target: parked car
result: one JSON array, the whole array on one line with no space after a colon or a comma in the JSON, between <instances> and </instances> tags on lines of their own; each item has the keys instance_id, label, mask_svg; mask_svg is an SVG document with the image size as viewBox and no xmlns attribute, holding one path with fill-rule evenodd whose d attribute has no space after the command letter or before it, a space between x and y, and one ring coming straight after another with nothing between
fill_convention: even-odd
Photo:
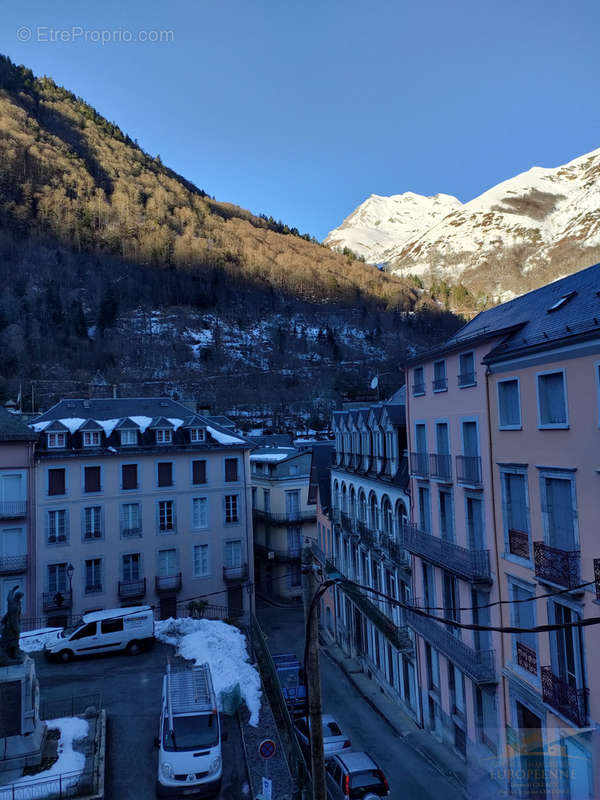
<instances>
[{"instance_id":1,"label":"parked car","mask_svg":"<svg viewBox=\"0 0 600 800\"><path fill-rule=\"evenodd\" d=\"M323 739L325 757L328 757L339 751L346 750L351 748L351 741L343 733L335 719L331 715L323 714L322 717ZM309 729L305 719L301 718L295 721L295 730L299 743L305 754L308 758L310 751Z\"/></svg>"},{"instance_id":2,"label":"parked car","mask_svg":"<svg viewBox=\"0 0 600 800\"><path fill-rule=\"evenodd\" d=\"M140 606L126 608L112 609L89 613L84 615L80 624L57 632L56 637L47 642L44 649L45 656L49 659L57 659L66 663L76 656L96 654L124 650L131 655L136 655L144 648L154 643L154 615L151 606Z\"/></svg>"},{"instance_id":3,"label":"parked car","mask_svg":"<svg viewBox=\"0 0 600 800\"><path fill-rule=\"evenodd\" d=\"M213 797L219 794L222 780L222 730L210 669L207 663L191 667L173 668L168 665L163 681L159 735L155 741L158 751L158 771L156 789L158 797L173 796Z\"/></svg>"},{"instance_id":4,"label":"parked car","mask_svg":"<svg viewBox=\"0 0 600 800\"><path fill-rule=\"evenodd\" d=\"M382 797L389 797L389 786L383 773L374 760L366 752L342 751L326 761L326 778L328 797L332 800L377 800Z\"/></svg>"},{"instance_id":5,"label":"parked car","mask_svg":"<svg viewBox=\"0 0 600 800\"><path fill-rule=\"evenodd\" d=\"M273 655L273 659L285 701L292 718L300 717L306 714L307 708L307 695L304 669L301 663L293 653L281 653Z\"/></svg>"}]
</instances>

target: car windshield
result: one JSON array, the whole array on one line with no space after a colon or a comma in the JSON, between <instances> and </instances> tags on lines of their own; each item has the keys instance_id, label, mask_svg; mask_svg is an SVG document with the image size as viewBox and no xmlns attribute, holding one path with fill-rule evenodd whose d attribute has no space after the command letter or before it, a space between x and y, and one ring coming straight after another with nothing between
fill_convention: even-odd
<instances>
[{"instance_id":1,"label":"car windshield","mask_svg":"<svg viewBox=\"0 0 600 800\"><path fill-rule=\"evenodd\" d=\"M74 626L69 626L64 628L60 633L61 638L67 638L75 631L80 627L82 626L78 625L72 625Z\"/></svg>"},{"instance_id":2,"label":"car windshield","mask_svg":"<svg viewBox=\"0 0 600 800\"><path fill-rule=\"evenodd\" d=\"M351 773L350 778L350 789L357 789L368 788L373 792L378 793L384 789L379 772L374 769L370 770L364 770L359 772ZM361 795L350 795L352 796L359 796Z\"/></svg>"},{"instance_id":3,"label":"car windshield","mask_svg":"<svg viewBox=\"0 0 600 800\"><path fill-rule=\"evenodd\" d=\"M181 750L190 750L213 747L218 744L218 719L216 713L189 716L173 716L173 733L169 729L169 718L165 717L163 729L163 748L168 751Z\"/></svg>"},{"instance_id":4,"label":"car windshield","mask_svg":"<svg viewBox=\"0 0 600 800\"><path fill-rule=\"evenodd\" d=\"M297 688L300 684L299 673L299 669L287 669L280 672L280 679L281 683L284 688Z\"/></svg>"}]
</instances>

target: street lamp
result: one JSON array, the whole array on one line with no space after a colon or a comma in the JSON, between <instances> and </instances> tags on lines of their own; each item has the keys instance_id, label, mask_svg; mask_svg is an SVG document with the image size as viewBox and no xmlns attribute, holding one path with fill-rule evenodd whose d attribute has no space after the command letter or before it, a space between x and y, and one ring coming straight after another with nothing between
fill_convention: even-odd
<instances>
[{"instance_id":1,"label":"street lamp","mask_svg":"<svg viewBox=\"0 0 600 800\"><path fill-rule=\"evenodd\" d=\"M69 563L66 569L67 576L69 581L69 593L71 597L71 603L72 601L72 579L74 571L74 567L72 563Z\"/></svg>"}]
</instances>

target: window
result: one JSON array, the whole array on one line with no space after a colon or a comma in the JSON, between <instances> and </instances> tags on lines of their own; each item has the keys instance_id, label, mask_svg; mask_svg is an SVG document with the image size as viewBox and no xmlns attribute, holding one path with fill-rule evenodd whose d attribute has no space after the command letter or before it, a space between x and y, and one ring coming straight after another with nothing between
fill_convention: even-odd
<instances>
[{"instance_id":1,"label":"window","mask_svg":"<svg viewBox=\"0 0 600 800\"><path fill-rule=\"evenodd\" d=\"M255 509L257 508L257 491L258 491L256 486L252 486L252 508Z\"/></svg>"},{"instance_id":2,"label":"window","mask_svg":"<svg viewBox=\"0 0 600 800\"><path fill-rule=\"evenodd\" d=\"M88 493L101 491L101 466L91 466L89 467L84 467L84 492Z\"/></svg>"},{"instance_id":3,"label":"window","mask_svg":"<svg viewBox=\"0 0 600 800\"><path fill-rule=\"evenodd\" d=\"M270 513L270 490L268 489L263 489L263 496L264 508L265 512Z\"/></svg>"},{"instance_id":4,"label":"window","mask_svg":"<svg viewBox=\"0 0 600 800\"><path fill-rule=\"evenodd\" d=\"M458 586L458 581L454 576L447 572L443 572L444 610L444 618L458 622L460 621L460 606ZM460 629L453 626L448 626L449 631L457 638L460 634Z\"/></svg>"},{"instance_id":5,"label":"window","mask_svg":"<svg viewBox=\"0 0 600 800\"><path fill-rule=\"evenodd\" d=\"M121 513L120 517L121 523L121 536L125 538L130 537L142 536L141 514L140 503L126 503L121 506Z\"/></svg>"},{"instance_id":6,"label":"window","mask_svg":"<svg viewBox=\"0 0 600 800\"><path fill-rule=\"evenodd\" d=\"M535 627L535 590L513 582L510 586L511 592L511 624L516 627L524 628ZM513 663L530 673L537 676L537 637L535 633L520 632L512 635L512 653Z\"/></svg>"},{"instance_id":7,"label":"window","mask_svg":"<svg viewBox=\"0 0 600 800\"><path fill-rule=\"evenodd\" d=\"M424 532L429 533L431 529L430 493L428 488L423 486L418 486L419 517L421 528Z\"/></svg>"},{"instance_id":8,"label":"window","mask_svg":"<svg viewBox=\"0 0 600 800\"><path fill-rule=\"evenodd\" d=\"M434 368L433 391L438 392L447 391L446 363L444 359L438 361L434 362Z\"/></svg>"},{"instance_id":9,"label":"window","mask_svg":"<svg viewBox=\"0 0 600 800\"><path fill-rule=\"evenodd\" d=\"M238 514L238 495L225 495L225 524L237 523L239 521Z\"/></svg>"},{"instance_id":10,"label":"window","mask_svg":"<svg viewBox=\"0 0 600 800\"><path fill-rule=\"evenodd\" d=\"M504 472L502 476L503 500L503 506L505 529L508 546L508 552L512 555L526 559L530 559L529 524L529 516L528 512L526 476L524 474Z\"/></svg>"},{"instance_id":11,"label":"window","mask_svg":"<svg viewBox=\"0 0 600 800\"><path fill-rule=\"evenodd\" d=\"M440 490L439 495L440 532L441 538L447 541L454 541L454 522L452 494L449 490Z\"/></svg>"},{"instance_id":12,"label":"window","mask_svg":"<svg viewBox=\"0 0 600 800\"><path fill-rule=\"evenodd\" d=\"M476 686L476 712L478 736L480 742L486 745L492 752L496 753L498 748L498 724L496 706L496 694L495 690L488 688L483 688Z\"/></svg>"},{"instance_id":13,"label":"window","mask_svg":"<svg viewBox=\"0 0 600 800\"><path fill-rule=\"evenodd\" d=\"M190 428L190 441L193 443L204 442L206 437L204 428Z\"/></svg>"},{"instance_id":14,"label":"window","mask_svg":"<svg viewBox=\"0 0 600 800\"><path fill-rule=\"evenodd\" d=\"M477 457L479 454L477 424L475 421L465 421L462 423L463 443L463 450L464 456L471 457Z\"/></svg>"},{"instance_id":15,"label":"window","mask_svg":"<svg viewBox=\"0 0 600 800\"><path fill-rule=\"evenodd\" d=\"M242 564L242 545L241 540L234 540L225 542L224 559L224 565L227 567L240 567Z\"/></svg>"},{"instance_id":16,"label":"window","mask_svg":"<svg viewBox=\"0 0 600 800\"><path fill-rule=\"evenodd\" d=\"M206 529L208 526L208 497L197 497L192 499L192 524L194 529Z\"/></svg>"},{"instance_id":17,"label":"window","mask_svg":"<svg viewBox=\"0 0 600 800\"><path fill-rule=\"evenodd\" d=\"M141 573L140 567L141 561L141 557L139 553L132 553L122 555L122 573L124 582L130 582L139 580Z\"/></svg>"},{"instance_id":18,"label":"window","mask_svg":"<svg viewBox=\"0 0 600 800\"><path fill-rule=\"evenodd\" d=\"M482 499L470 496L466 496L465 500L466 504L467 534L469 548L478 550L485 549L483 517L483 504Z\"/></svg>"},{"instance_id":19,"label":"window","mask_svg":"<svg viewBox=\"0 0 600 800\"><path fill-rule=\"evenodd\" d=\"M105 634L122 632L124 628L124 621L122 617L114 619L105 619L101 621L100 626L101 633Z\"/></svg>"},{"instance_id":20,"label":"window","mask_svg":"<svg viewBox=\"0 0 600 800\"><path fill-rule=\"evenodd\" d=\"M413 396L416 396L425 394L424 367L422 366L418 366L413 369Z\"/></svg>"},{"instance_id":21,"label":"window","mask_svg":"<svg viewBox=\"0 0 600 800\"><path fill-rule=\"evenodd\" d=\"M168 444L172 442L172 429L156 429L155 434L155 440L157 444Z\"/></svg>"},{"instance_id":22,"label":"window","mask_svg":"<svg viewBox=\"0 0 600 800\"><path fill-rule=\"evenodd\" d=\"M91 507L87 507L83 509L83 537L87 540L101 538L103 534L102 531L102 510L101 506L95 506Z\"/></svg>"},{"instance_id":23,"label":"window","mask_svg":"<svg viewBox=\"0 0 600 800\"><path fill-rule=\"evenodd\" d=\"M97 622L92 622L85 625L72 635L71 640L78 640L91 637L96 635L97 626Z\"/></svg>"},{"instance_id":24,"label":"window","mask_svg":"<svg viewBox=\"0 0 600 800\"><path fill-rule=\"evenodd\" d=\"M100 435L100 431L83 431L83 447L97 447L101 445Z\"/></svg>"},{"instance_id":25,"label":"window","mask_svg":"<svg viewBox=\"0 0 600 800\"><path fill-rule=\"evenodd\" d=\"M440 688L440 682L439 659L438 652L428 643L426 643L426 655L428 679L428 689L439 692Z\"/></svg>"},{"instance_id":26,"label":"window","mask_svg":"<svg viewBox=\"0 0 600 800\"><path fill-rule=\"evenodd\" d=\"M550 633L550 646L553 671L571 690L583 688L584 684L583 673L583 646L581 629L574 627L565 627ZM565 605L554 601L550 605L551 616L556 624L567 625L581 619L581 615ZM567 696L570 694L567 689Z\"/></svg>"},{"instance_id":27,"label":"window","mask_svg":"<svg viewBox=\"0 0 600 800\"><path fill-rule=\"evenodd\" d=\"M122 446L132 446L137 444L137 430L133 429L125 429L120 431L120 442Z\"/></svg>"},{"instance_id":28,"label":"window","mask_svg":"<svg viewBox=\"0 0 600 800\"><path fill-rule=\"evenodd\" d=\"M454 665L448 662L448 670L450 697L452 706L452 713L460 717L465 717L465 693L464 674Z\"/></svg>"},{"instance_id":29,"label":"window","mask_svg":"<svg viewBox=\"0 0 600 800\"><path fill-rule=\"evenodd\" d=\"M53 468L48 470L48 495L52 496L55 495L62 495L66 494L66 472L65 468Z\"/></svg>"},{"instance_id":30,"label":"window","mask_svg":"<svg viewBox=\"0 0 600 800\"><path fill-rule=\"evenodd\" d=\"M518 378L499 381L497 385L498 399L499 429L521 429L521 418L519 392L519 382Z\"/></svg>"},{"instance_id":31,"label":"window","mask_svg":"<svg viewBox=\"0 0 600 800\"><path fill-rule=\"evenodd\" d=\"M476 381L474 361L474 356L473 352L465 353L459 355L459 367L458 384L460 388L476 385Z\"/></svg>"},{"instance_id":32,"label":"window","mask_svg":"<svg viewBox=\"0 0 600 800\"><path fill-rule=\"evenodd\" d=\"M435 612L436 601L435 600L435 578L434 567L426 562L422 562L423 580L424 606L426 610Z\"/></svg>"},{"instance_id":33,"label":"window","mask_svg":"<svg viewBox=\"0 0 600 800\"><path fill-rule=\"evenodd\" d=\"M225 458L225 482L233 482L238 481L238 458Z\"/></svg>"},{"instance_id":34,"label":"window","mask_svg":"<svg viewBox=\"0 0 600 800\"><path fill-rule=\"evenodd\" d=\"M158 572L160 577L170 577L178 575L177 554L177 550L174 548L160 550L158 553Z\"/></svg>"},{"instance_id":35,"label":"window","mask_svg":"<svg viewBox=\"0 0 600 800\"><path fill-rule=\"evenodd\" d=\"M59 510L51 510L47 512L47 542L51 544L67 543L67 512L64 508Z\"/></svg>"},{"instance_id":36,"label":"window","mask_svg":"<svg viewBox=\"0 0 600 800\"><path fill-rule=\"evenodd\" d=\"M286 518L289 520L295 520L299 519L300 513L300 491L296 490L285 492L285 500Z\"/></svg>"},{"instance_id":37,"label":"window","mask_svg":"<svg viewBox=\"0 0 600 800\"><path fill-rule=\"evenodd\" d=\"M287 529L287 543L288 555L293 556L300 556L301 552L301 528L297 525L290 525Z\"/></svg>"},{"instance_id":38,"label":"window","mask_svg":"<svg viewBox=\"0 0 600 800\"><path fill-rule=\"evenodd\" d=\"M57 448L66 448L66 434L61 432L62 433L47 433L47 447L52 449Z\"/></svg>"},{"instance_id":39,"label":"window","mask_svg":"<svg viewBox=\"0 0 600 800\"><path fill-rule=\"evenodd\" d=\"M158 502L159 528L159 533L171 533L175 531L175 526L174 501L170 500L163 500Z\"/></svg>"},{"instance_id":40,"label":"window","mask_svg":"<svg viewBox=\"0 0 600 800\"><path fill-rule=\"evenodd\" d=\"M293 588L297 587L301 585L301 565L293 563L295 564L288 565L287 574L287 582L289 588Z\"/></svg>"},{"instance_id":41,"label":"window","mask_svg":"<svg viewBox=\"0 0 600 800\"><path fill-rule=\"evenodd\" d=\"M576 510L574 500L575 493L572 479L544 476L541 479L541 500L544 522L546 543L551 546L564 551L577 551L575 526Z\"/></svg>"},{"instance_id":42,"label":"window","mask_svg":"<svg viewBox=\"0 0 600 800\"><path fill-rule=\"evenodd\" d=\"M568 427L567 404L566 400L565 377L564 372L555 372L538 374L537 379L539 426L543 428L560 428Z\"/></svg>"},{"instance_id":43,"label":"window","mask_svg":"<svg viewBox=\"0 0 600 800\"><path fill-rule=\"evenodd\" d=\"M102 592L102 577L101 573L102 563L102 559L98 558L85 560L85 594Z\"/></svg>"},{"instance_id":44,"label":"window","mask_svg":"<svg viewBox=\"0 0 600 800\"><path fill-rule=\"evenodd\" d=\"M209 561L209 545L207 544L193 545L193 577L205 577L210 574Z\"/></svg>"},{"instance_id":45,"label":"window","mask_svg":"<svg viewBox=\"0 0 600 800\"><path fill-rule=\"evenodd\" d=\"M123 464L121 467L121 486L123 490L136 490L138 487L138 464Z\"/></svg>"},{"instance_id":46,"label":"window","mask_svg":"<svg viewBox=\"0 0 600 800\"><path fill-rule=\"evenodd\" d=\"M67 568L67 563L49 564L48 567L48 590L51 595L58 593L56 592L64 593L68 590L68 582L66 570Z\"/></svg>"},{"instance_id":47,"label":"window","mask_svg":"<svg viewBox=\"0 0 600 800\"><path fill-rule=\"evenodd\" d=\"M192 460L192 481L193 485L198 485L207 483L207 477L206 460Z\"/></svg>"},{"instance_id":48,"label":"window","mask_svg":"<svg viewBox=\"0 0 600 800\"><path fill-rule=\"evenodd\" d=\"M290 465L289 470L289 472L290 476L299 474L298 473L298 466L296 465Z\"/></svg>"},{"instance_id":49,"label":"window","mask_svg":"<svg viewBox=\"0 0 600 800\"><path fill-rule=\"evenodd\" d=\"M157 483L158 487L169 487L173 485L173 466L172 462L157 462Z\"/></svg>"}]
</instances>

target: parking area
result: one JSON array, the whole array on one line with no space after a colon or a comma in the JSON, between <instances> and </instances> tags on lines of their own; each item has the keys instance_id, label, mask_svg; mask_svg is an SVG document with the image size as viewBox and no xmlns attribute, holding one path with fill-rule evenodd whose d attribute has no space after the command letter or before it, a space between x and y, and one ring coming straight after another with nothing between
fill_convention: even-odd
<instances>
[{"instance_id":1,"label":"parking area","mask_svg":"<svg viewBox=\"0 0 600 800\"><path fill-rule=\"evenodd\" d=\"M108 719L106 774L106 800L146 800L155 796L157 761L154 739L158 732L162 678L169 658L173 664L184 663L182 659L175 658L173 648L158 642L153 649L137 656L113 655L91 657L64 664L46 662L42 653L35 653L36 669L40 684L40 695L42 704L66 698L100 693ZM224 777L220 800L238 800L245 797L246 769L238 724L235 717L223 717L223 728L229 735L223 746Z\"/></svg>"}]
</instances>

